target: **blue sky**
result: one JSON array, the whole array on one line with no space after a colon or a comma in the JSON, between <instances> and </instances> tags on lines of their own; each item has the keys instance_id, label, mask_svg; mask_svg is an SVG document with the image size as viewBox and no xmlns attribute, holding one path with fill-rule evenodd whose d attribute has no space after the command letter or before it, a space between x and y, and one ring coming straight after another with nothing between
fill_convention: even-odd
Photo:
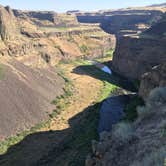
<instances>
[{"instance_id":1,"label":"blue sky","mask_svg":"<svg viewBox=\"0 0 166 166\"><path fill-rule=\"evenodd\" d=\"M53 10L59 12L63 12L69 10L77 9L87 11L105 9L114 9L127 7L136 6L144 6L152 4L162 3L166 2L166 0L0 0L0 4L5 5L3 6L7 5L12 6L10 7L19 9L38 10Z\"/></svg>"}]
</instances>

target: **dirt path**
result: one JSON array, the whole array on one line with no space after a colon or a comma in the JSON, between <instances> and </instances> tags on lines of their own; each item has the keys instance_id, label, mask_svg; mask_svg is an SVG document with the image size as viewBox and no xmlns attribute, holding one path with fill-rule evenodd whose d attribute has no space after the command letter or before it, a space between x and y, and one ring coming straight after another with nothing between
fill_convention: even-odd
<instances>
[{"instance_id":1,"label":"dirt path","mask_svg":"<svg viewBox=\"0 0 166 166\"><path fill-rule=\"evenodd\" d=\"M96 101L100 93L100 91L103 86L103 82L87 75L80 75L72 72L75 66L70 64L62 65L64 71L66 71L66 75L71 79L74 85L75 89L74 95L70 99L70 103L67 108L63 111L57 117L53 119L49 127L41 129L39 132L29 135L25 138L18 144L10 148L6 154L0 157L0 166L7 166L11 165L15 166L22 165L26 166L35 165L43 156L47 156L50 151L54 148L59 148L60 144L64 142L72 135L72 131L73 125L77 125L77 124L81 119L83 115L78 115L82 112Z\"/></svg>"}]
</instances>

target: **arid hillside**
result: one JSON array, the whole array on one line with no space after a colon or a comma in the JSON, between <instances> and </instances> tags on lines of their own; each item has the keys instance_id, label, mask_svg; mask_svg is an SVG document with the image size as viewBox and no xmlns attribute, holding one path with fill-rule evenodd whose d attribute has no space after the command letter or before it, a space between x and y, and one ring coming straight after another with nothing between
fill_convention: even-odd
<instances>
[{"instance_id":1,"label":"arid hillside","mask_svg":"<svg viewBox=\"0 0 166 166\"><path fill-rule=\"evenodd\" d=\"M0 86L1 95L0 100L0 110L1 114L0 123L0 140L1 140L14 135L32 127L37 124L47 120L54 109L56 109L55 105L51 104L53 100L64 93L65 82L58 70L53 66L61 61L69 61L78 58L85 58L90 59L94 57L101 57L103 53L115 47L116 40L114 35L108 34L101 30L99 26L81 25L77 22L76 17L65 14L58 14L54 12L37 12L12 10L10 7L6 7L0 6Z\"/></svg>"}]
</instances>

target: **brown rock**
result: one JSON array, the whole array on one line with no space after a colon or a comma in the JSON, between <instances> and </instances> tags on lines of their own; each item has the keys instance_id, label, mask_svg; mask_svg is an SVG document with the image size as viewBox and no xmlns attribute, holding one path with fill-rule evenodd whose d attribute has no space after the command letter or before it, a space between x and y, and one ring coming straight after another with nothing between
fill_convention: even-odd
<instances>
[{"instance_id":1,"label":"brown rock","mask_svg":"<svg viewBox=\"0 0 166 166\"><path fill-rule=\"evenodd\" d=\"M166 86L166 63L163 64L155 67L153 67L153 68L150 72L146 73L142 76L141 83L139 91L140 96L142 96L145 100L146 98L149 94L151 90L157 87L162 87Z\"/></svg>"}]
</instances>

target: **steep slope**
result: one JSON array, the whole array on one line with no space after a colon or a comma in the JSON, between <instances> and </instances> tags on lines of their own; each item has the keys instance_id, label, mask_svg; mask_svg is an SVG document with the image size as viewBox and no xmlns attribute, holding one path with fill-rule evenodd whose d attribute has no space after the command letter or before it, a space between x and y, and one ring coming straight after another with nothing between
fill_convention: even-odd
<instances>
[{"instance_id":1,"label":"steep slope","mask_svg":"<svg viewBox=\"0 0 166 166\"><path fill-rule=\"evenodd\" d=\"M119 166L161 166L165 165L166 147L166 142L165 135L166 125L165 121L166 115L166 88L160 88L151 92L144 107L140 107L138 110L139 118L132 124L122 122L115 126L111 133L102 133L101 136L100 142L93 141L92 147L93 153L87 157L86 166Z\"/></svg>"},{"instance_id":2,"label":"steep slope","mask_svg":"<svg viewBox=\"0 0 166 166\"><path fill-rule=\"evenodd\" d=\"M29 67L24 65L16 60L12 59L6 60L5 61L1 59L1 68L0 91L0 115L1 113L0 122L0 138L1 140L12 135L14 135L26 129L28 129L37 124L40 123L48 118L50 113L55 109L55 106L51 105L51 101L53 101L59 95L63 94L64 80L59 76L57 74L56 70L50 67L44 69L36 68L33 69Z\"/></svg>"},{"instance_id":3,"label":"steep slope","mask_svg":"<svg viewBox=\"0 0 166 166\"><path fill-rule=\"evenodd\" d=\"M0 36L1 40L10 40L14 39L19 32L18 32L16 24L17 21L16 20L11 9L8 7L4 8L3 6L0 6Z\"/></svg>"},{"instance_id":4,"label":"steep slope","mask_svg":"<svg viewBox=\"0 0 166 166\"><path fill-rule=\"evenodd\" d=\"M141 75L148 71L150 71L152 67L160 64L166 61L166 52L165 41L166 43L165 34L166 27L165 20L165 14L164 14L162 19L148 30L139 36L133 37L122 37L118 39L116 48L113 59L113 67L115 71L127 77L134 79L141 79ZM160 27L159 29L157 28Z\"/></svg>"}]
</instances>

